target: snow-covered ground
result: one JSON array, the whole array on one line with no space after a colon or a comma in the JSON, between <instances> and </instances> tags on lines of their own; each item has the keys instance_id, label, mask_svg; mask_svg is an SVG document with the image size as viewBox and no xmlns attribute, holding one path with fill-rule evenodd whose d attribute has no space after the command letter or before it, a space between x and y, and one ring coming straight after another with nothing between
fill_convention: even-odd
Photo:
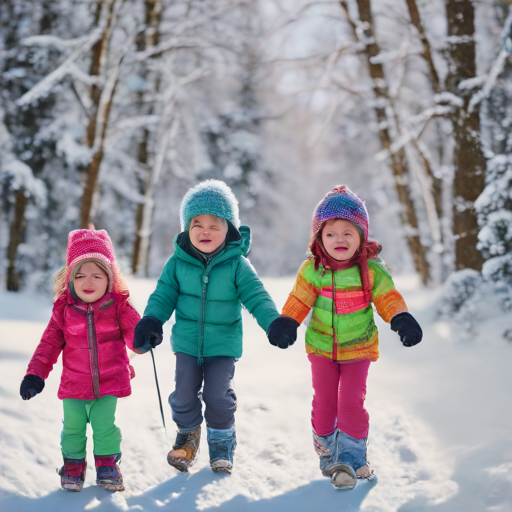
<instances>
[{"instance_id":1,"label":"snow-covered ground","mask_svg":"<svg viewBox=\"0 0 512 512\"><path fill-rule=\"evenodd\" d=\"M62 492L55 469L60 465L61 404L56 396L60 373L59 363L48 379L43 393L26 403L19 396L19 385L31 355L51 314L50 299L0 292L0 512L118 511L207 510L218 507L218 511L301 511L324 510L472 512L481 511L503 512L512 511L512 345L498 338L504 317L497 314L479 326L479 336L469 339L456 332L451 324L434 319L439 290L421 290L413 278L396 278L397 286L424 328L424 341L415 348L404 348L389 327L380 321L381 359L370 367L367 402L371 418L369 457L378 477L373 482L360 482L352 492L336 492L320 473L311 441L310 418L311 387L308 364L303 347L304 329L293 348L283 351L269 345L263 332L247 313L245 317L245 352L236 369L235 388L238 398L237 426L238 438L234 473L230 476L213 474L209 468L205 438L198 462L188 474L177 474L165 461L175 433L168 405L164 403L169 438L162 428L150 354L134 358L136 373L132 397L118 401L117 422L123 433L123 473L127 490L116 495L94 486L94 468L90 467L82 493ZM174 361L168 342L156 350L157 368L164 401L173 388ZM154 281L131 280L133 302L141 312L149 294L154 288ZM266 279L265 283L278 305L282 305L292 285L292 279ZM91 442L88 458L93 461Z\"/></svg>"}]
</instances>

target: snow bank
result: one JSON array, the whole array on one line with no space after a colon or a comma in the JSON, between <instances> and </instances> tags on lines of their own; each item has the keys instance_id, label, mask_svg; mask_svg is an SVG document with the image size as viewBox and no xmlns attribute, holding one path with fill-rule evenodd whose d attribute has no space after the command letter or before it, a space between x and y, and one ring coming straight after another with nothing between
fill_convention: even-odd
<instances>
[{"instance_id":1,"label":"snow bank","mask_svg":"<svg viewBox=\"0 0 512 512\"><path fill-rule=\"evenodd\" d=\"M94 469L90 466L82 493L62 492L55 470L61 463L59 440L62 408L56 396L61 363L54 369L42 394L25 403L19 398L19 385L30 357L49 318L51 305L48 298L0 292L0 397L0 511L5 512L55 512L67 510L122 511L200 510L243 511L273 511L350 510L387 512L512 510L512 399L512 373L509 368L512 345L498 339L493 323L483 323L480 336L463 341L454 337L454 326L445 320L435 320L439 290L421 290L413 278L397 278L397 285L424 329L425 339L418 347L403 348L396 335L380 319L381 359L370 367L367 402L371 418L369 457L378 476L374 482L359 482L355 490L345 493L336 491L320 473L311 441L310 418L311 391L309 369L303 346L304 331L302 327L297 344L285 351L271 347L255 321L245 312L245 352L236 369L235 388L238 399L237 423L238 441L233 476L213 474L209 469L205 437L198 462L189 474L177 474L165 461L175 432L168 406L164 403L169 438L162 429L150 355L136 357L133 361L136 372L132 397L119 401L117 421L123 433L123 471L127 491L113 495L94 485ZM155 351L163 400L173 389L174 361L169 345L165 343ZM130 283L135 306L141 311L156 282L149 280L135 280ZM265 283L279 307L283 304L292 285L291 279L266 279ZM165 325L165 333L168 337L171 325ZM88 459L93 459L90 441Z\"/></svg>"}]
</instances>

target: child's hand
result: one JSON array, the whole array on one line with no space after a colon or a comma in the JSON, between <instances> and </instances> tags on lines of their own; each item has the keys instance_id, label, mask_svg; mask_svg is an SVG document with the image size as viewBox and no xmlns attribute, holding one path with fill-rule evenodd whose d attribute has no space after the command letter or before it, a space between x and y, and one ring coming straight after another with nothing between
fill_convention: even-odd
<instances>
[{"instance_id":1,"label":"child's hand","mask_svg":"<svg viewBox=\"0 0 512 512\"><path fill-rule=\"evenodd\" d=\"M281 315L271 323L267 332L267 336L271 344L280 348L285 349L292 345L296 341L297 335L297 330L300 324L294 319L285 315Z\"/></svg>"},{"instance_id":2,"label":"child's hand","mask_svg":"<svg viewBox=\"0 0 512 512\"><path fill-rule=\"evenodd\" d=\"M163 339L163 333L162 324L158 319L148 316L143 318L136 324L134 335L134 349L140 353L144 353L160 344Z\"/></svg>"},{"instance_id":3,"label":"child's hand","mask_svg":"<svg viewBox=\"0 0 512 512\"><path fill-rule=\"evenodd\" d=\"M409 347L413 346L421 342L422 338L422 330L420 326L413 316L407 312L403 312L396 315L392 318L390 324L392 330L398 333L404 346Z\"/></svg>"},{"instance_id":4,"label":"child's hand","mask_svg":"<svg viewBox=\"0 0 512 512\"><path fill-rule=\"evenodd\" d=\"M26 375L22 381L20 388L20 394L23 400L28 400L32 398L41 392L44 388L45 384L43 379L36 375Z\"/></svg>"}]
</instances>

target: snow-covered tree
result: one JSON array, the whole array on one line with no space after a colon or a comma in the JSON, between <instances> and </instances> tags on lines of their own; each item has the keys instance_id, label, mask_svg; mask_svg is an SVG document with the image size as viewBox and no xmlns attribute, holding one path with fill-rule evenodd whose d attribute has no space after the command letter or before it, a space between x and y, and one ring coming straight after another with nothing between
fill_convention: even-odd
<instances>
[{"instance_id":1,"label":"snow-covered tree","mask_svg":"<svg viewBox=\"0 0 512 512\"><path fill-rule=\"evenodd\" d=\"M31 105L18 104L17 100L42 78L49 71L49 62L56 56L50 48L32 48L23 43L35 32L46 36L54 30L59 3L52 0L42 1L37 10L27 3L9 0L0 4L0 42L3 56L0 62L0 111L2 115L0 126L2 144L0 178L3 188L3 208L8 228L6 286L8 290L18 290L28 273L40 264L39 259L45 260L44 250L27 242L26 226L33 209L43 209L48 205L46 185L42 179L46 167L55 157L57 141L49 129L55 116L56 94L50 94Z\"/></svg>"},{"instance_id":2,"label":"snow-covered tree","mask_svg":"<svg viewBox=\"0 0 512 512\"><path fill-rule=\"evenodd\" d=\"M488 98L483 103L483 114L486 135L485 140L489 158L486 173L486 186L476 203L480 228L478 246L485 260L482 271L484 277L493 282L505 308L512 309L512 64L509 59L512 52L512 8L509 8L502 35L502 45L483 91L483 95L488 94Z\"/></svg>"}]
</instances>

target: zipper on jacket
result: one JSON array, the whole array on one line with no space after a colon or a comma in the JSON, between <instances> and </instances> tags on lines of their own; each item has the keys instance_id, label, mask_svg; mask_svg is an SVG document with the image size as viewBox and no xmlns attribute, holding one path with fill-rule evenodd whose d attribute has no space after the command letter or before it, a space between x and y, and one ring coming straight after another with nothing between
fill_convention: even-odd
<instances>
[{"instance_id":1,"label":"zipper on jacket","mask_svg":"<svg viewBox=\"0 0 512 512\"><path fill-rule=\"evenodd\" d=\"M209 264L210 260L207 258L207 265L202 279L203 283L203 287L201 307L201 329L200 342L198 354L198 365L202 365L203 360L204 342L204 329L206 310L206 300L207 290L209 279L208 275L210 269Z\"/></svg>"},{"instance_id":2,"label":"zipper on jacket","mask_svg":"<svg viewBox=\"0 0 512 512\"><path fill-rule=\"evenodd\" d=\"M337 335L335 327L335 321L336 307L335 300L336 294L335 283L334 270L331 270L332 274L332 321L333 337L333 341L332 360L337 362L337 352L338 344Z\"/></svg>"},{"instance_id":3,"label":"zipper on jacket","mask_svg":"<svg viewBox=\"0 0 512 512\"><path fill-rule=\"evenodd\" d=\"M100 398L99 373L97 344L94 320L94 310L92 304L89 304L87 311L88 340L89 349L93 392L95 398Z\"/></svg>"}]
</instances>

